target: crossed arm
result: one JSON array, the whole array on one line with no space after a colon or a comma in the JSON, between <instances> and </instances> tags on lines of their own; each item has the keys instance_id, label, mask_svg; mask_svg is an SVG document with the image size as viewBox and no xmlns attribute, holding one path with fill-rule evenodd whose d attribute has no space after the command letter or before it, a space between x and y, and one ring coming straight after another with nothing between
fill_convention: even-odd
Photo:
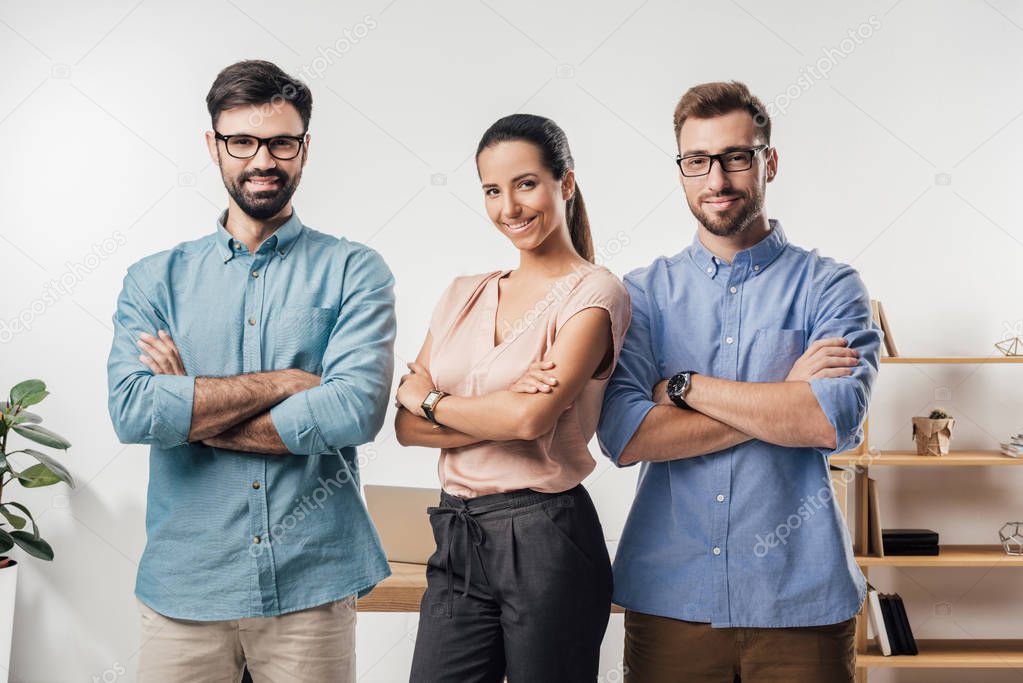
<instances>
[{"instance_id":1,"label":"crossed arm","mask_svg":"<svg viewBox=\"0 0 1023 683\"><path fill-rule=\"evenodd\" d=\"M846 267L832 276L823 288L812 323L811 344L781 382L740 382L695 374L685 402L694 410L678 409L665 394L666 382L657 366L642 291L630 292L634 303L632 325L627 333L619 365L608 387L598 435L603 449L620 467L643 461L662 461L710 454L752 439L789 447L813 447L834 452L853 446L876 370L879 335L871 324L869 297L854 270Z\"/></svg>"},{"instance_id":2,"label":"crossed arm","mask_svg":"<svg viewBox=\"0 0 1023 683\"><path fill-rule=\"evenodd\" d=\"M694 374L686 402L693 410L680 409L668 399L666 391L667 380L662 380L652 390L651 399L657 404L652 408L620 455L619 465L628 465L640 461L661 461L703 455L715 452L755 439L783 446L835 448L835 432L810 388L809 379L844 376L851 373L850 368L858 363L858 351L847 348L845 339L838 338L815 341L797 361L784 382L765 383L741 382Z\"/></svg>"},{"instance_id":3,"label":"crossed arm","mask_svg":"<svg viewBox=\"0 0 1023 683\"><path fill-rule=\"evenodd\" d=\"M289 453L270 417L270 408L295 394L320 384L320 376L297 369L287 369L222 377L196 377L188 442L200 442L211 447L234 450L272 454L284 454ZM158 375L186 375L177 347L167 332L161 329L156 336L145 333L141 333L138 345L143 352L138 359Z\"/></svg>"},{"instance_id":4,"label":"crossed arm","mask_svg":"<svg viewBox=\"0 0 1023 683\"><path fill-rule=\"evenodd\" d=\"M416 361L408 366L411 372L401 379L397 394L399 409L395 419L396 435L400 444L445 448L454 448L485 441L532 440L548 432L583 389L587 381L609 362L612 351L611 325L609 313L601 308L591 307L574 314L559 332L546 359L533 363L525 374L512 387L480 396L468 397L450 395L440 401L433 413L442 427L433 425L424 415L420 405L434 385L427 365L433 338L428 334ZM557 365L560 377L554 378L550 372Z\"/></svg>"}]
</instances>

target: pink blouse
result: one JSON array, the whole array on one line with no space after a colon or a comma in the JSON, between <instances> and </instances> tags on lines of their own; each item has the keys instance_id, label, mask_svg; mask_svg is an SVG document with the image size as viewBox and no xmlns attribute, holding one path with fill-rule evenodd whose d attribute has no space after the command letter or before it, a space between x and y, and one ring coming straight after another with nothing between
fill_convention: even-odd
<instances>
[{"instance_id":1,"label":"pink blouse","mask_svg":"<svg viewBox=\"0 0 1023 683\"><path fill-rule=\"evenodd\" d=\"M591 306L606 309L610 315L613 344L613 361L599 376L590 379L572 405L563 413L551 431L534 440L488 441L464 447L442 449L438 466L441 485L450 494L467 497L524 489L550 493L564 492L580 483L596 466L587 446L596 429L606 383L616 365L631 315L629 295L619 278L602 266L591 266L559 279L551 286L546 297L531 308L501 344L494 345L499 281L509 270L456 278L441 297L431 318L432 346L428 366L437 387L450 394L465 397L483 395L508 388L525 373L532 362L545 358L562 326L576 313Z\"/></svg>"}]
</instances>

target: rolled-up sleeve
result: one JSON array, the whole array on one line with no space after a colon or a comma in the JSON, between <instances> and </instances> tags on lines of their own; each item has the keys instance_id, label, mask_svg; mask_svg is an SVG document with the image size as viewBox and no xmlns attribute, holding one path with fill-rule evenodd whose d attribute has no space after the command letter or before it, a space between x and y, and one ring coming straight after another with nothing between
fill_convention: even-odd
<instances>
[{"instance_id":1,"label":"rolled-up sleeve","mask_svg":"<svg viewBox=\"0 0 1023 683\"><path fill-rule=\"evenodd\" d=\"M814 314L814 321L807 343L821 339L842 337L848 341L848 347L859 351L859 363L848 376L810 380L810 386L823 412L835 430L836 446L833 450L821 449L825 456L853 449L863 441L862 424L866 416L872 388L877 375L882 334L880 329L873 321L869 294L857 272L851 267L843 266L828 279L821 292Z\"/></svg>"},{"instance_id":2,"label":"rolled-up sleeve","mask_svg":"<svg viewBox=\"0 0 1023 683\"><path fill-rule=\"evenodd\" d=\"M620 456L638 429L648 413L656 405L651 399L652 388L661 380L658 372L651 337L647 295L626 276L624 283L632 304L632 318L624 339L616 368L606 386L597 435L602 452L617 466L621 467Z\"/></svg>"},{"instance_id":3,"label":"rolled-up sleeve","mask_svg":"<svg viewBox=\"0 0 1023 683\"><path fill-rule=\"evenodd\" d=\"M156 445L163 448L172 448L187 443L191 422L195 378L191 376L155 375L139 360L140 352L137 343L140 333L156 334L159 329L167 329L167 324L142 287L146 276L133 268L126 274L113 318L114 336L108 363L108 409L115 432L122 443L135 443Z\"/></svg>"},{"instance_id":4,"label":"rolled-up sleeve","mask_svg":"<svg viewBox=\"0 0 1023 683\"><path fill-rule=\"evenodd\" d=\"M361 246L347 255L339 315L330 335L323 358L321 385L295 394L271 409L271 419L282 441L292 454L311 455L363 444L373 440L383 424L389 398L394 366L393 350L396 331L394 304L394 278L382 258L374 250Z\"/></svg>"}]
</instances>

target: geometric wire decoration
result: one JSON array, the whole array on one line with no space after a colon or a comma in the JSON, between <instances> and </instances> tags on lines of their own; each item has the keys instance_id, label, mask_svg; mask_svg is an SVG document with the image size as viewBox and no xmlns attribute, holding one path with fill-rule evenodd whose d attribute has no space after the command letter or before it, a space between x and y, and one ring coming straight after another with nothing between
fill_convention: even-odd
<instances>
[{"instance_id":1,"label":"geometric wire decoration","mask_svg":"<svg viewBox=\"0 0 1023 683\"><path fill-rule=\"evenodd\" d=\"M1023 556L1023 522L1008 522L999 530L999 535L1006 553L1009 555L1019 556Z\"/></svg>"},{"instance_id":2,"label":"geometric wire decoration","mask_svg":"<svg viewBox=\"0 0 1023 683\"><path fill-rule=\"evenodd\" d=\"M995 344L995 347L999 350L1006 356L1019 356L1023 355L1023 338L1017 336L1015 337L1011 337Z\"/></svg>"}]
</instances>

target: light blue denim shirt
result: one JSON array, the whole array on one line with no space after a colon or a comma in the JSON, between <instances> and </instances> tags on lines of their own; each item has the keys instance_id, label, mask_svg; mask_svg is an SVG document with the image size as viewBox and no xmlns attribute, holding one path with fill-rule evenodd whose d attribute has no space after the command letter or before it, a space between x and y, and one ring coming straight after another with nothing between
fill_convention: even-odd
<instances>
[{"instance_id":1,"label":"light blue denim shirt","mask_svg":"<svg viewBox=\"0 0 1023 683\"><path fill-rule=\"evenodd\" d=\"M219 620L278 615L323 604L355 593L363 595L390 573L380 543L360 495L355 446L372 441L382 424L392 384L395 324L392 274L380 256L368 247L308 229L295 214L252 253L224 229L222 214L214 233L140 260L128 269L113 319L115 332L108 364L109 412L121 442L150 444L150 473L146 522L147 542L139 567L135 595L154 610L176 619ZM291 455L272 455L226 450L188 442L196 376L224 376L297 367L322 376L320 385L282 401L271 409L271 419ZM187 376L155 375L139 361L138 334L166 328L180 351Z\"/></svg>"},{"instance_id":2,"label":"light blue denim shirt","mask_svg":"<svg viewBox=\"0 0 1023 683\"><path fill-rule=\"evenodd\" d=\"M754 246L736 254L731 264L712 255L697 238L680 254L627 274L624 281L632 300L633 317L616 370L607 386L598 434L603 452L616 462L652 406L651 388L683 369L743 382L782 382L798 357L817 338L844 337L862 355L851 376L810 381L810 387L836 432L836 450L782 447L755 440L709 455L663 462L643 462L634 501L615 557L615 602L634 611L726 627L796 627L840 623L858 612L865 594L865 580L853 557L849 533L831 493L827 455L856 447L862 441L862 424L878 366L880 331L872 321L869 296L855 269L788 244L779 222L772 220L770 235Z\"/></svg>"}]
</instances>

